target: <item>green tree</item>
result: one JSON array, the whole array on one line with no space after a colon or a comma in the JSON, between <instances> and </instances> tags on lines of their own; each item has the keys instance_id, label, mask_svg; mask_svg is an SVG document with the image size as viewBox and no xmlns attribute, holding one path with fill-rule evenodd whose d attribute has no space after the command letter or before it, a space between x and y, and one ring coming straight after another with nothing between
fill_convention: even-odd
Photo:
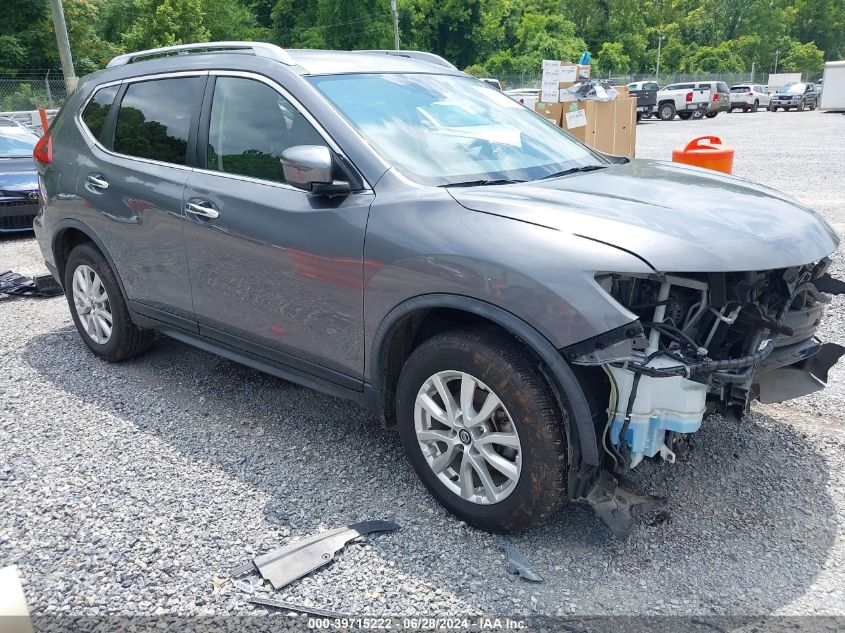
<instances>
[{"instance_id":1,"label":"green tree","mask_svg":"<svg viewBox=\"0 0 845 633\"><path fill-rule=\"evenodd\" d=\"M272 11L272 40L279 45L290 47L340 49L344 50L392 48L392 24L387 3L381 0L348 0L340 3L335 0L317 0L305 3L300 0L278 0Z\"/></svg>"},{"instance_id":2,"label":"green tree","mask_svg":"<svg viewBox=\"0 0 845 633\"><path fill-rule=\"evenodd\" d=\"M26 62L27 56L27 51L21 43L16 37L9 35L0 35L0 73L5 74L16 74L18 70L23 67Z\"/></svg>"},{"instance_id":3,"label":"green tree","mask_svg":"<svg viewBox=\"0 0 845 633\"><path fill-rule=\"evenodd\" d=\"M135 17L122 39L122 43L130 50L138 50L186 43L210 41L211 33L204 23L204 14L201 0L136 0L132 5Z\"/></svg>"},{"instance_id":4,"label":"green tree","mask_svg":"<svg viewBox=\"0 0 845 633\"><path fill-rule=\"evenodd\" d=\"M787 71L800 72L805 75L805 78L823 69L824 63L824 53L816 47L812 41L804 44L794 43L782 60L782 68Z\"/></svg>"},{"instance_id":5,"label":"green tree","mask_svg":"<svg viewBox=\"0 0 845 633\"><path fill-rule=\"evenodd\" d=\"M473 64L463 69L466 73L480 78L489 77L491 73L489 71L486 67L480 64Z\"/></svg>"},{"instance_id":6,"label":"green tree","mask_svg":"<svg viewBox=\"0 0 845 633\"><path fill-rule=\"evenodd\" d=\"M446 58L459 67L467 66L478 59L482 13L482 0L409 0L403 3L403 23L410 28L403 31L403 38L407 46L436 53Z\"/></svg>"},{"instance_id":7,"label":"green tree","mask_svg":"<svg viewBox=\"0 0 845 633\"><path fill-rule=\"evenodd\" d=\"M604 72L626 72L630 70L631 64L631 60L629 56L624 53L623 43L619 42L605 42L602 46L596 58L596 65L599 71Z\"/></svg>"}]
</instances>

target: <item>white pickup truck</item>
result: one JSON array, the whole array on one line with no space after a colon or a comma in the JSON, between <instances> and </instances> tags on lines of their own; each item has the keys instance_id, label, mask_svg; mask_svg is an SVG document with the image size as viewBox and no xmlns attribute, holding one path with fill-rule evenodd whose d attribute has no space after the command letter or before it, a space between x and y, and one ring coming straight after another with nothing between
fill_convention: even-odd
<instances>
[{"instance_id":1,"label":"white pickup truck","mask_svg":"<svg viewBox=\"0 0 845 633\"><path fill-rule=\"evenodd\" d=\"M669 85L658 91L657 96L657 116L664 121L672 120L676 114L690 112L692 118L701 118L705 113L709 103L710 95L710 90L696 88L694 83L679 83Z\"/></svg>"}]
</instances>

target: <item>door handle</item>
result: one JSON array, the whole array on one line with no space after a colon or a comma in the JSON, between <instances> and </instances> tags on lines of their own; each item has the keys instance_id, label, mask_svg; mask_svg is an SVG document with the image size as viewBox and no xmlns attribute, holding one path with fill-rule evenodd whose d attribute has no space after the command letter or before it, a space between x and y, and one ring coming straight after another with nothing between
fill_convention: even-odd
<instances>
[{"instance_id":1,"label":"door handle","mask_svg":"<svg viewBox=\"0 0 845 633\"><path fill-rule=\"evenodd\" d=\"M87 184L91 187L103 190L108 189L109 183L100 175L89 175L86 180Z\"/></svg>"},{"instance_id":2,"label":"door handle","mask_svg":"<svg viewBox=\"0 0 845 633\"><path fill-rule=\"evenodd\" d=\"M185 207L186 212L195 215L211 219L215 219L219 217L219 212L209 206L205 206L202 204L186 202ZM204 204L210 204L209 202Z\"/></svg>"}]
</instances>

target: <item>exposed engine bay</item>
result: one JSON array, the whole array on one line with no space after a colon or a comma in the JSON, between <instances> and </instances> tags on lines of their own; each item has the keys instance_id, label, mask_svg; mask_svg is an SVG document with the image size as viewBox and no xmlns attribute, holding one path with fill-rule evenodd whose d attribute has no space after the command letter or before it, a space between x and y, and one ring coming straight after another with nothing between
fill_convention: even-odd
<instances>
[{"instance_id":1,"label":"exposed engine bay","mask_svg":"<svg viewBox=\"0 0 845 633\"><path fill-rule=\"evenodd\" d=\"M845 294L845 283L827 275L828 258L815 263L786 269L729 273L693 273L654 275L597 274L596 280L604 290L640 320L568 349L566 355L576 365L600 367L604 372L609 393L605 429L598 429L602 446L615 471L622 474L648 457L675 462L675 446L686 435L699 430L705 413L715 410L737 419L748 410L753 399L766 403L781 402L823 389L830 369L845 352L845 347L820 341L814 336L832 294Z\"/></svg>"}]
</instances>

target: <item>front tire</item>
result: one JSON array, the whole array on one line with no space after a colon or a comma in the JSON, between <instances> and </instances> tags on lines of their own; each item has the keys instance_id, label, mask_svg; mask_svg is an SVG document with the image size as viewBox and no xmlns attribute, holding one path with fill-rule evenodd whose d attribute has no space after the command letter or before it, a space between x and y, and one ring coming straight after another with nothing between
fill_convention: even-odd
<instances>
[{"instance_id":1,"label":"front tire","mask_svg":"<svg viewBox=\"0 0 845 633\"><path fill-rule=\"evenodd\" d=\"M802 100L799 104L797 108L798 113L799 112L803 112L805 109L805 102Z\"/></svg>"},{"instance_id":2,"label":"front tire","mask_svg":"<svg viewBox=\"0 0 845 633\"><path fill-rule=\"evenodd\" d=\"M97 356L111 362L118 362L143 353L149 346L154 336L153 331L140 329L131 322L127 306L112 268L101 252L91 243L84 243L73 249L66 264L64 278L65 293L74 323L84 343Z\"/></svg>"},{"instance_id":3,"label":"front tire","mask_svg":"<svg viewBox=\"0 0 845 633\"><path fill-rule=\"evenodd\" d=\"M758 111L759 107L759 101L757 100L755 100L751 108L751 112L754 113L755 113Z\"/></svg>"},{"instance_id":4,"label":"front tire","mask_svg":"<svg viewBox=\"0 0 845 633\"><path fill-rule=\"evenodd\" d=\"M498 332L454 331L433 336L413 351L402 370L397 388L397 417L400 437L409 459L425 486L444 507L459 518L481 529L492 532L518 531L551 514L565 499L565 478L567 455L562 422L546 383L529 354L513 339Z\"/></svg>"}]
</instances>

